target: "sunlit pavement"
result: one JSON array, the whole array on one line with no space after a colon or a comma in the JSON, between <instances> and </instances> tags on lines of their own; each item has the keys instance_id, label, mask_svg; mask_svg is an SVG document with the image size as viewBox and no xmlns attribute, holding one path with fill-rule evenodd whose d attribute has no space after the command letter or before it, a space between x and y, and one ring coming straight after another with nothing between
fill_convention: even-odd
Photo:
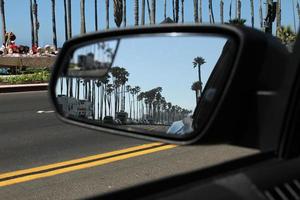
<instances>
[{"instance_id":1,"label":"sunlit pavement","mask_svg":"<svg viewBox=\"0 0 300 200\"><path fill-rule=\"evenodd\" d=\"M138 147L152 142L110 135L65 124L61 122L56 118L52 108L48 102L47 92L26 92L24 93L14 93L0 94L0 174L38 167L78 159L82 159L90 156L112 152L133 147ZM59 174L0 187L0 199L68 199L84 197L115 190L151 180L205 167L228 160L255 153L255 150L240 148L228 145L213 145L205 146L191 146L177 147L155 151L151 151L132 157L125 155L125 158L116 161Z\"/></svg>"}]
</instances>

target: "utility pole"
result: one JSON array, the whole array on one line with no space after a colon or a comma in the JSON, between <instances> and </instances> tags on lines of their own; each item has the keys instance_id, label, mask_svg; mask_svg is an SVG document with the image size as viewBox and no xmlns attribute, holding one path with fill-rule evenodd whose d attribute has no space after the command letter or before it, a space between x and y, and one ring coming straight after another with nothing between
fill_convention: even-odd
<instances>
[{"instance_id":1,"label":"utility pole","mask_svg":"<svg viewBox=\"0 0 300 200\"><path fill-rule=\"evenodd\" d=\"M277 2L273 2L273 0L268 0L267 3L267 15L265 19L265 32L268 33L272 34L272 27L273 23L275 20L276 14Z\"/></svg>"}]
</instances>

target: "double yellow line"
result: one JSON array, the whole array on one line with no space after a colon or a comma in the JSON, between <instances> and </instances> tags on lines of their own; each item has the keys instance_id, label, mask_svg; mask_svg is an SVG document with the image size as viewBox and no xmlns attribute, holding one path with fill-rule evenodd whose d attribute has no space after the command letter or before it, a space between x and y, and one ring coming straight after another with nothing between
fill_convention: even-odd
<instances>
[{"instance_id":1,"label":"double yellow line","mask_svg":"<svg viewBox=\"0 0 300 200\"><path fill-rule=\"evenodd\" d=\"M38 179L43 178L74 171L88 168L102 165L130 158L152 153L169 149L176 147L176 145L170 145L159 143L151 143L142 145L115 151L110 152L86 157L52 164L33 168L21 170L0 174L0 187L6 186Z\"/></svg>"}]
</instances>

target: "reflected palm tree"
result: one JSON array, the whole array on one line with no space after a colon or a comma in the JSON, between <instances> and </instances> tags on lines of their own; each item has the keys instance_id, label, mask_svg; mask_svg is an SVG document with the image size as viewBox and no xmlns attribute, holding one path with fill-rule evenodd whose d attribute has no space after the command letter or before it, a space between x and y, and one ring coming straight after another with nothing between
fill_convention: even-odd
<instances>
[{"instance_id":1,"label":"reflected palm tree","mask_svg":"<svg viewBox=\"0 0 300 200\"><path fill-rule=\"evenodd\" d=\"M129 115L130 119L132 116L131 115L131 111L132 110L131 106L132 108L131 103L130 97L131 95L131 89L132 89L130 85L127 85L126 87L126 91L128 94L128 101L129 111Z\"/></svg>"},{"instance_id":2,"label":"reflected palm tree","mask_svg":"<svg viewBox=\"0 0 300 200\"><path fill-rule=\"evenodd\" d=\"M107 101L109 113L110 116L112 116L112 108L111 104L112 100L112 92L114 91L114 87L113 84L107 84L106 90L107 98L108 96Z\"/></svg>"},{"instance_id":3,"label":"reflected palm tree","mask_svg":"<svg viewBox=\"0 0 300 200\"><path fill-rule=\"evenodd\" d=\"M199 96L200 98L199 92L202 86L201 85L199 81L197 81L193 83L191 87L191 90L195 91L196 97L196 105L198 101Z\"/></svg>"},{"instance_id":4,"label":"reflected palm tree","mask_svg":"<svg viewBox=\"0 0 300 200\"><path fill-rule=\"evenodd\" d=\"M201 57L197 57L195 58L194 59L193 64L194 68L198 67L198 72L199 82L201 87L200 88L200 96L202 93L202 88L201 73L201 66L206 63L205 59Z\"/></svg>"}]
</instances>

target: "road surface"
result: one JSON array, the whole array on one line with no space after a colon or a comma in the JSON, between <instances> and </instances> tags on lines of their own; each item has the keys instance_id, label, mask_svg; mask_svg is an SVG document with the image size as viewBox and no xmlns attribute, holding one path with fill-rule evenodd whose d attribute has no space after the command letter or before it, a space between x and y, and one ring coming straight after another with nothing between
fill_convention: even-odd
<instances>
[{"instance_id":1,"label":"road surface","mask_svg":"<svg viewBox=\"0 0 300 200\"><path fill-rule=\"evenodd\" d=\"M22 93L14 93L0 94L0 199L76 199L103 193L134 185L148 181L213 165L229 160L256 153L256 150L243 148L227 145L177 146L155 143L147 141L107 134L66 124L57 119L49 102L46 92L26 92Z\"/></svg>"}]
</instances>

